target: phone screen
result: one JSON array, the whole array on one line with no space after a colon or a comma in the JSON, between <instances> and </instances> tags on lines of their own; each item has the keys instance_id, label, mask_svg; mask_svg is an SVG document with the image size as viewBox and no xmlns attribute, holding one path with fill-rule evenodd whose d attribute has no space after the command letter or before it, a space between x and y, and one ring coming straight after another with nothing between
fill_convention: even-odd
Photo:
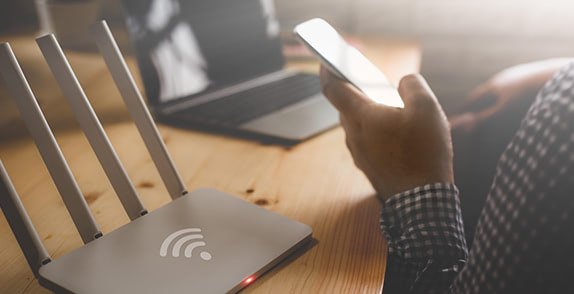
<instances>
[{"instance_id":1,"label":"phone screen","mask_svg":"<svg viewBox=\"0 0 574 294\"><path fill-rule=\"evenodd\" d=\"M320 58L321 62L335 74L344 79L353 85L369 98L377 103L399 108L403 108L404 104L395 86L391 84L384 74L361 53L355 48L351 46L339 35L335 29L322 19L315 18L299 24L295 27L294 32L312 52Z\"/></svg>"}]
</instances>

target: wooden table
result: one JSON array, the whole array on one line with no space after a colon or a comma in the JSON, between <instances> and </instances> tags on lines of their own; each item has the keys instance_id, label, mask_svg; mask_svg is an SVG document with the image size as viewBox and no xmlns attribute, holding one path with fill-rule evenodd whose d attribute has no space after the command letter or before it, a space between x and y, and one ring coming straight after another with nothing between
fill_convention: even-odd
<instances>
[{"instance_id":1,"label":"wooden table","mask_svg":"<svg viewBox=\"0 0 574 294\"><path fill-rule=\"evenodd\" d=\"M356 168L345 146L343 130L339 127L292 147L265 145L256 142L159 124L159 129L180 172L190 191L200 187L212 187L257 204L313 227L314 242L246 288L243 293L375 293L381 288L386 264L386 244L379 230L378 217L381 206L365 176ZM97 221L105 234L127 223L128 219L64 99L41 54L31 37L7 36L0 41L10 41L63 151ZM0 127L0 155L47 250L55 259L79 247L82 243L32 140L22 122L5 85L0 83L0 121L11 121ZM146 207L151 211L167 203L170 199L104 64L97 54L68 52L68 57ZM3 215L0 220L0 293L29 293L46 292L34 278ZM396 82L402 75L418 71L420 52L415 42L363 37L365 54ZM317 62L291 62L288 66L317 72ZM134 61L130 60L132 71L137 73Z\"/></svg>"}]
</instances>

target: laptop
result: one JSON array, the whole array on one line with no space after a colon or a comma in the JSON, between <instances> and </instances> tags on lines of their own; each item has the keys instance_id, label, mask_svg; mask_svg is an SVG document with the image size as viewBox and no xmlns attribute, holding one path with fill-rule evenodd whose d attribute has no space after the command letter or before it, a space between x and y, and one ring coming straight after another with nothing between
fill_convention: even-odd
<instances>
[{"instance_id":1,"label":"laptop","mask_svg":"<svg viewBox=\"0 0 574 294\"><path fill-rule=\"evenodd\" d=\"M194 127L209 131L220 131L235 135L253 135L257 138L276 139L297 142L304 140L338 125L338 112L322 95L318 76L284 69L285 62L279 38L279 25L275 17L273 0L122 0L123 8L129 33L135 52L150 107L159 120L176 125Z\"/></svg>"}]
</instances>

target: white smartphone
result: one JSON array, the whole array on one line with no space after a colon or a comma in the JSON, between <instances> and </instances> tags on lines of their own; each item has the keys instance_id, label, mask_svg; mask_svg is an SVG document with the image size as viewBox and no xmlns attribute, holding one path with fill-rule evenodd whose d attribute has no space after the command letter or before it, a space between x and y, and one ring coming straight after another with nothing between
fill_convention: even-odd
<instances>
[{"instance_id":1,"label":"white smartphone","mask_svg":"<svg viewBox=\"0 0 574 294\"><path fill-rule=\"evenodd\" d=\"M315 18L299 24L294 28L294 33L310 50L314 54L320 59L321 63L333 73L339 77L353 85L374 102L392 107L403 108L404 104L400 96L396 87L389 82L385 75L362 54L358 50L347 43L335 29L324 20L319 18Z\"/></svg>"}]
</instances>

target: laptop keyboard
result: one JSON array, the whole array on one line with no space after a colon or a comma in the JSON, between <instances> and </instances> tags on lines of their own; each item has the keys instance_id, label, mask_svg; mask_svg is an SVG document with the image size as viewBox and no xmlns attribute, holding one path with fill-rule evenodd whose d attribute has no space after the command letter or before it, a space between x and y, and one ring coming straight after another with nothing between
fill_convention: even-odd
<instances>
[{"instance_id":1,"label":"laptop keyboard","mask_svg":"<svg viewBox=\"0 0 574 294\"><path fill-rule=\"evenodd\" d=\"M227 125L237 125L246 122L287 106L296 103L316 94L321 92L319 76L310 74L296 74L286 78L267 84L240 92L178 112L179 115L191 116L195 120L207 121Z\"/></svg>"}]
</instances>

